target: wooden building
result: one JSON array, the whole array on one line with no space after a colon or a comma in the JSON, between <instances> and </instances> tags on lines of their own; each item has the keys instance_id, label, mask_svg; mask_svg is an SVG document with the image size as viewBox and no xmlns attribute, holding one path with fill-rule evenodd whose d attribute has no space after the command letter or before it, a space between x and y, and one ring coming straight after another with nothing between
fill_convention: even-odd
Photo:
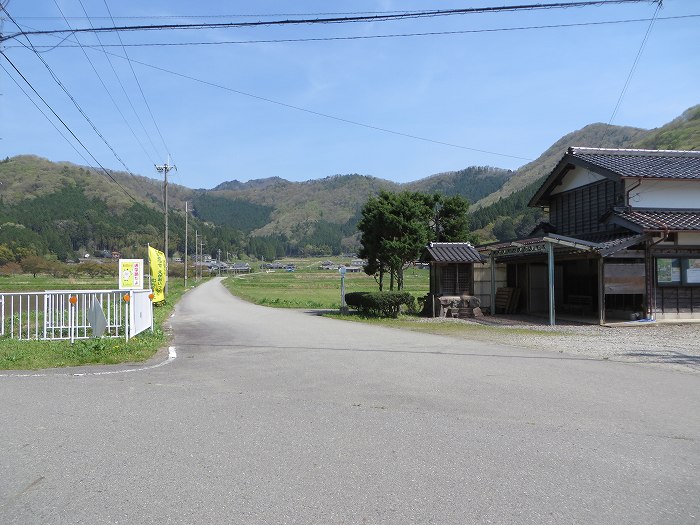
<instances>
[{"instance_id":1,"label":"wooden building","mask_svg":"<svg viewBox=\"0 0 700 525\"><path fill-rule=\"evenodd\" d=\"M528 238L479 246L478 251L489 260L491 267L491 304L496 304L498 274L508 288L517 288L520 292L515 311L526 313L549 313L550 321L554 325L555 312L594 317L602 324L608 318L661 320L700 319L700 152L651 150L569 148L528 204L549 211L549 222L540 225Z\"/></svg>"},{"instance_id":2,"label":"wooden building","mask_svg":"<svg viewBox=\"0 0 700 525\"><path fill-rule=\"evenodd\" d=\"M483 264L484 259L470 243L432 242L424 250L419 261L430 264L430 290L426 304L426 314L433 316L445 316L449 310L460 311L462 314L472 316L474 307L478 309L479 305L474 296L474 263Z\"/></svg>"}]
</instances>

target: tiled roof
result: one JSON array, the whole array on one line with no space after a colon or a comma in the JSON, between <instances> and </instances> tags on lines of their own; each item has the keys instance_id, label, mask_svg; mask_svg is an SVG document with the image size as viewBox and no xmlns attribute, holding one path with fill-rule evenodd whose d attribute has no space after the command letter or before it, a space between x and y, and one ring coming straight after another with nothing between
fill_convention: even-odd
<instances>
[{"instance_id":1,"label":"tiled roof","mask_svg":"<svg viewBox=\"0 0 700 525\"><path fill-rule=\"evenodd\" d=\"M621 250L635 245L647 239L648 234L640 234L620 236L612 238L600 243L597 251L601 253L604 256L615 253Z\"/></svg>"},{"instance_id":2,"label":"tiled roof","mask_svg":"<svg viewBox=\"0 0 700 525\"><path fill-rule=\"evenodd\" d=\"M480 262L484 262L484 259L470 243L439 243L435 242L429 244L426 248L421 260L426 261L431 260L437 262L463 263Z\"/></svg>"},{"instance_id":3,"label":"tiled roof","mask_svg":"<svg viewBox=\"0 0 700 525\"><path fill-rule=\"evenodd\" d=\"M651 209L639 210L632 209L628 211L617 211L614 215L622 219L632 223L647 231L662 231L667 229L671 231L700 231L700 211L683 211L649 210Z\"/></svg>"},{"instance_id":4,"label":"tiled roof","mask_svg":"<svg viewBox=\"0 0 700 525\"><path fill-rule=\"evenodd\" d=\"M700 151L656 150L624 149L600 149L580 147L573 147L568 149L568 155L616 173L624 177L664 178L681 179L700 179Z\"/></svg>"}]
</instances>

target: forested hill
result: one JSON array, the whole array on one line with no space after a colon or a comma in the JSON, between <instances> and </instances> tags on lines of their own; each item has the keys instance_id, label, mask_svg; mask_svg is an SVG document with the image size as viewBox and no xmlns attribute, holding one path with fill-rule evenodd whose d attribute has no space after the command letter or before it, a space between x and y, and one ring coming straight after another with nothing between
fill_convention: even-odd
<instances>
[{"instance_id":1,"label":"forested hill","mask_svg":"<svg viewBox=\"0 0 700 525\"><path fill-rule=\"evenodd\" d=\"M476 203L472 210L472 226L484 240L491 239L502 240L527 235L538 222L545 217L539 209L527 207L528 202L545 178L549 174L568 147L575 146L623 148L694 150L700 149L700 104L687 110L679 117L662 127L651 130L644 130L637 128L610 126L603 124L592 124L561 138L536 160L522 167L497 191Z\"/></svg>"},{"instance_id":2,"label":"forested hill","mask_svg":"<svg viewBox=\"0 0 700 525\"><path fill-rule=\"evenodd\" d=\"M205 237L207 250L243 253L268 259L287 254L322 255L357 249L356 226L362 207L369 197L383 191L416 191L463 196L471 202L471 223L482 241L526 235L542 218L540 210L527 208L527 202L569 146L617 147L621 148L700 149L700 106L696 106L665 126L653 130L593 124L562 137L537 159L514 172L492 167L471 167L452 172L442 173L404 184L359 174L339 175L303 182L293 182L277 177L241 182L234 180L220 184L212 190L194 189L170 183L171 252L182 251L184 243L184 204L186 200L193 204L191 226ZM147 242L159 243L163 233L162 208L162 180L116 172L103 173L88 168L27 155L0 160L0 249L0 253L27 254L25 248L39 254L54 253L65 259L100 249L134 253Z\"/></svg>"}]
</instances>

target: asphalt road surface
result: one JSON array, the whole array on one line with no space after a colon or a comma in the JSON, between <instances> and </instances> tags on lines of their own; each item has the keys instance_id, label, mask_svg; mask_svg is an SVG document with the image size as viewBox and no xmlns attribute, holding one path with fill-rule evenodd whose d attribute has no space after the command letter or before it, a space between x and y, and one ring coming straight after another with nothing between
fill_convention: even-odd
<instances>
[{"instance_id":1,"label":"asphalt road surface","mask_svg":"<svg viewBox=\"0 0 700 525\"><path fill-rule=\"evenodd\" d=\"M630 364L577 358L338 321L303 312L262 308L235 299L215 280L187 293L172 319L176 360L161 356L146 365L1 374L0 379L0 524L206 523L259 524L450 524L491 523L700 524L700 376Z\"/></svg>"}]
</instances>

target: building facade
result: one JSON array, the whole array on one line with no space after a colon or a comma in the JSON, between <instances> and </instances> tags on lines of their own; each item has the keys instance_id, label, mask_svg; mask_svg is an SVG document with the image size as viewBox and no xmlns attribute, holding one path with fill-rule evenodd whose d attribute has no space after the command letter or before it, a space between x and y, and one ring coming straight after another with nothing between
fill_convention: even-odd
<instances>
[{"instance_id":1,"label":"building facade","mask_svg":"<svg viewBox=\"0 0 700 525\"><path fill-rule=\"evenodd\" d=\"M515 311L525 313L548 313L553 324L556 313L593 317L602 323L611 318L627 320L637 319L664 320L700 319L700 152L651 150L569 148L528 204L549 211L549 222L540 225L528 238L479 246L479 251L492 265L492 283L499 274L509 288L516 288L519 292ZM492 300L495 307L497 290L492 289Z\"/></svg>"}]
</instances>

